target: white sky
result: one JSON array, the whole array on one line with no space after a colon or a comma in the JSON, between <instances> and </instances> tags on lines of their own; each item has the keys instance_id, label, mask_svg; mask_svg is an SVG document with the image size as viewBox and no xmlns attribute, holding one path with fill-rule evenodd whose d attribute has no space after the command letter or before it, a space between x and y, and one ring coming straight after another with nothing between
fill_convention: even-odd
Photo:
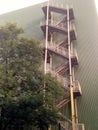
<instances>
[{"instance_id":1,"label":"white sky","mask_svg":"<svg viewBox=\"0 0 98 130\"><path fill-rule=\"evenodd\" d=\"M95 0L95 1L97 12L98 15L98 0Z\"/></svg>"},{"instance_id":2,"label":"white sky","mask_svg":"<svg viewBox=\"0 0 98 130\"><path fill-rule=\"evenodd\" d=\"M47 1L48 0L0 0L0 14L2 14L13 11L19 9L29 6L43 2Z\"/></svg>"},{"instance_id":3,"label":"white sky","mask_svg":"<svg viewBox=\"0 0 98 130\"><path fill-rule=\"evenodd\" d=\"M30 6L36 4L47 1L49 0L0 0L0 14L2 14L13 11L19 9ZM98 12L98 0L95 0L96 7L97 9L97 14Z\"/></svg>"}]
</instances>

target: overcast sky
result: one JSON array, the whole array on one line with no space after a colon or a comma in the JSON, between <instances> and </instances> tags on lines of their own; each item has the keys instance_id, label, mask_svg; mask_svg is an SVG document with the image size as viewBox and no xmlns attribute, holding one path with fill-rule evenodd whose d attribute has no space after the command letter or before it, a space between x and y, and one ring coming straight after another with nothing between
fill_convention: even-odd
<instances>
[{"instance_id":1,"label":"overcast sky","mask_svg":"<svg viewBox=\"0 0 98 130\"><path fill-rule=\"evenodd\" d=\"M36 4L47 1L48 0L0 0L0 14L2 14L13 11L19 9L30 6Z\"/></svg>"},{"instance_id":2,"label":"overcast sky","mask_svg":"<svg viewBox=\"0 0 98 130\"><path fill-rule=\"evenodd\" d=\"M98 15L98 0L95 0L95 1L97 12Z\"/></svg>"},{"instance_id":3,"label":"overcast sky","mask_svg":"<svg viewBox=\"0 0 98 130\"><path fill-rule=\"evenodd\" d=\"M49 0L0 0L0 14L2 14L13 11L19 9L30 6L36 4L47 1ZM98 11L98 0L95 0L96 5L97 9L97 13Z\"/></svg>"}]
</instances>

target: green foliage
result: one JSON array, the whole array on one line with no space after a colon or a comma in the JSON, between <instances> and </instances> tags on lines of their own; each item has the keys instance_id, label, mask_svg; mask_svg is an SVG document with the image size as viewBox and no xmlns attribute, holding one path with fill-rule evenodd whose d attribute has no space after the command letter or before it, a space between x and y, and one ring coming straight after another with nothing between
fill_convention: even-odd
<instances>
[{"instance_id":1,"label":"green foliage","mask_svg":"<svg viewBox=\"0 0 98 130\"><path fill-rule=\"evenodd\" d=\"M42 50L39 45L39 41L32 39L22 38L24 37L20 36L24 31L15 24L13 24L7 23L6 25L0 28L0 110L1 108L0 126L1 130L5 130L9 127L14 126L14 127L19 126L27 127L32 126L38 127L43 130L47 128L50 124L54 124L53 125L57 123L58 119L61 119L61 116L60 116L56 107L56 100L62 97L62 89L60 88L60 84L55 80L57 79L50 77L52 76L48 74L46 75L45 76L41 70L42 58ZM43 91L45 87L45 94Z\"/></svg>"}]
</instances>

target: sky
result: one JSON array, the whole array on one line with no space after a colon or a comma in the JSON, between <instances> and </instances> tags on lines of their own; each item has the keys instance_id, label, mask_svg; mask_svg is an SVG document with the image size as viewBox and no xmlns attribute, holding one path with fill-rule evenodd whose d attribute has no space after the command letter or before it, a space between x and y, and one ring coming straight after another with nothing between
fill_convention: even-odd
<instances>
[{"instance_id":1,"label":"sky","mask_svg":"<svg viewBox=\"0 0 98 130\"><path fill-rule=\"evenodd\" d=\"M98 13L98 0L95 0L96 10L97 8L97 15Z\"/></svg>"},{"instance_id":2,"label":"sky","mask_svg":"<svg viewBox=\"0 0 98 130\"><path fill-rule=\"evenodd\" d=\"M0 0L0 14L2 14L16 10L26 7L31 6L35 4L36 4L47 1L49 0ZM98 0L95 0L95 1L97 12L98 14Z\"/></svg>"},{"instance_id":3,"label":"sky","mask_svg":"<svg viewBox=\"0 0 98 130\"><path fill-rule=\"evenodd\" d=\"M47 1L48 0L0 0L0 14L2 14L16 10L26 7L31 6L35 4L36 4Z\"/></svg>"}]
</instances>

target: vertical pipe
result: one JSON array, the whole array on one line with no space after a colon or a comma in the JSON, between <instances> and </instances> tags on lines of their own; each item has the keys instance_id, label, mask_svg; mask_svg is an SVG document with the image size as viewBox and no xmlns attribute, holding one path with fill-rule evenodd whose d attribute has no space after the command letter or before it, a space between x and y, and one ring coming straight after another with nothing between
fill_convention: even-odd
<instances>
[{"instance_id":1,"label":"vertical pipe","mask_svg":"<svg viewBox=\"0 0 98 130\"><path fill-rule=\"evenodd\" d=\"M50 72L52 69L52 55L50 55Z\"/></svg>"},{"instance_id":2,"label":"vertical pipe","mask_svg":"<svg viewBox=\"0 0 98 130\"><path fill-rule=\"evenodd\" d=\"M45 38L46 36L45 43L45 58L44 69L45 75L47 71L47 51L48 37L48 28L49 20L48 22L49 16L49 0L48 0L47 5L47 10L46 23L46 34ZM49 125L48 130L51 130L51 126L50 127ZM44 91L45 89L45 82L44 84Z\"/></svg>"},{"instance_id":3,"label":"vertical pipe","mask_svg":"<svg viewBox=\"0 0 98 130\"><path fill-rule=\"evenodd\" d=\"M75 128L75 124L73 123L75 123L74 118L74 105L73 92L73 85L72 80L73 82L72 77L72 70L71 66L72 68L71 61L71 50L70 37L70 25L69 12L69 8L67 4L67 19L68 33L68 45L69 59L69 66L70 80L70 94L71 104L71 108L72 122L72 130L76 129Z\"/></svg>"},{"instance_id":4,"label":"vertical pipe","mask_svg":"<svg viewBox=\"0 0 98 130\"><path fill-rule=\"evenodd\" d=\"M75 123L78 124L78 114L77 103L77 99L74 99L74 107L75 119ZM75 76L74 67L72 67L72 71L73 81L75 81ZM72 54L74 52L73 48L73 44L71 44L72 50Z\"/></svg>"},{"instance_id":5,"label":"vertical pipe","mask_svg":"<svg viewBox=\"0 0 98 130\"><path fill-rule=\"evenodd\" d=\"M49 0L48 0L47 5L47 10L46 23L46 28L45 41L45 55L44 68L44 74L48 73L47 72L47 52L49 51L47 51L48 37L48 24L49 12L48 14L49 10ZM45 103L45 90L46 88L45 83L45 79L44 81L44 85L43 92L44 101ZM46 104L44 104L44 105L45 105Z\"/></svg>"},{"instance_id":6,"label":"vertical pipe","mask_svg":"<svg viewBox=\"0 0 98 130\"><path fill-rule=\"evenodd\" d=\"M78 123L78 113L77 104L77 100L75 98L75 113L76 121L75 119L76 123L77 125Z\"/></svg>"},{"instance_id":7,"label":"vertical pipe","mask_svg":"<svg viewBox=\"0 0 98 130\"><path fill-rule=\"evenodd\" d=\"M45 41L45 57L44 68L44 72L46 75L47 67L47 50L48 38L48 24L49 12L49 0L48 0L47 5L47 10L46 23L46 28Z\"/></svg>"},{"instance_id":8,"label":"vertical pipe","mask_svg":"<svg viewBox=\"0 0 98 130\"><path fill-rule=\"evenodd\" d=\"M69 55L68 53L69 57L69 67L70 79L70 83L72 86L72 71L71 58L71 50L70 37L70 24L69 13L69 9L67 4L67 20L68 34L68 49Z\"/></svg>"},{"instance_id":9,"label":"vertical pipe","mask_svg":"<svg viewBox=\"0 0 98 130\"><path fill-rule=\"evenodd\" d=\"M49 54L49 59L50 57L49 62L50 60L49 65L49 70L51 73L52 67L52 54ZM51 49L53 47L52 34L50 34L50 42L49 40L50 44L49 42ZM51 22L51 21L50 20L50 22Z\"/></svg>"}]
</instances>

